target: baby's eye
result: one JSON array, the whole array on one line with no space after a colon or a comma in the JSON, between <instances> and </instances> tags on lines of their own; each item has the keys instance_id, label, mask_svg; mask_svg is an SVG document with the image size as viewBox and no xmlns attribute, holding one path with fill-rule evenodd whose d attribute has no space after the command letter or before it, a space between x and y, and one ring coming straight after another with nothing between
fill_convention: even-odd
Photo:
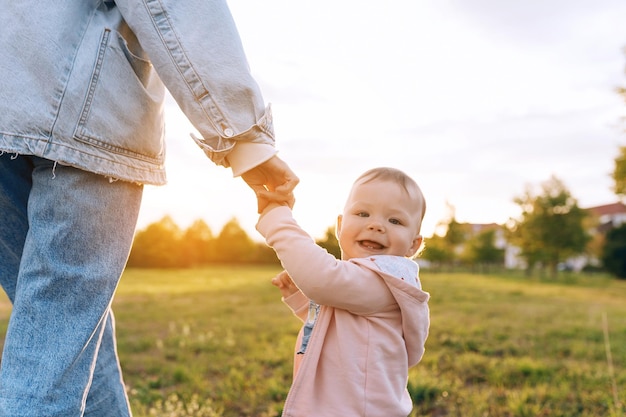
<instances>
[{"instance_id":1,"label":"baby's eye","mask_svg":"<svg viewBox=\"0 0 626 417\"><path fill-rule=\"evenodd\" d=\"M359 217L369 217L369 214L366 212L358 212L355 214Z\"/></svg>"},{"instance_id":2,"label":"baby's eye","mask_svg":"<svg viewBox=\"0 0 626 417\"><path fill-rule=\"evenodd\" d=\"M400 220L392 218L393 219L389 219L389 222L396 225L400 225L403 223Z\"/></svg>"}]
</instances>

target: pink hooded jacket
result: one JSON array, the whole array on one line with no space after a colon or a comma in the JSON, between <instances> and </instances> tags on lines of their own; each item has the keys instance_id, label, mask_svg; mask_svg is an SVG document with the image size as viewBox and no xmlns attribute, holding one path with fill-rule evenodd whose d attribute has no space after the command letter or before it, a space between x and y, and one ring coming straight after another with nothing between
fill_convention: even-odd
<instances>
[{"instance_id":1,"label":"pink hooded jacket","mask_svg":"<svg viewBox=\"0 0 626 417\"><path fill-rule=\"evenodd\" d=\"M312 238L298 226L288 207L279 207L269 211L260 218L256 228L276 252L283 266L300 290L284 300L299 318L306 320L310 298L321 306L305 355L295 355L293 382L284 406L283 417L357 417L406 417L412 409L412 402L407 390L408 369L418 363L423 355L429 326L428 294L407 281L417 280L417 264L406 258L394 257L394 263L404 265L400 270L413 271L414 277L395 276L382 270L377 263L377 257L340 261L315 244ZM300 347L301 330L296 347Z\"/></svg>"}]
</instances>

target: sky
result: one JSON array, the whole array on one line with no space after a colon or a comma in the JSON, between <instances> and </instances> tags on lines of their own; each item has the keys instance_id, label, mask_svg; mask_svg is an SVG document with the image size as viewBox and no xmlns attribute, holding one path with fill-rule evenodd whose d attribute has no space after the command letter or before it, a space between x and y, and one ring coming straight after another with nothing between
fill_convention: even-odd
<instances>
[{"instance_id":1,"label":"sky","mask_svg":"<svg viewBox=\"0 0 626 417\"><path fill-rule=\"evenodd\" d=\"M453 207L457 222L502 223L520 214L514 199L556 175L583 208L616 202L611 175L619 146L626 146L626 103L614 90L626 84L626 1L617 0L393 0L386 2L367 0L230 0L229 5L237 24L252 72L273 112L278 154L299 176L294 214L299 224L315 238L322 237L341 211L353 180L366 170L378 166L391 166L403 170L417 181L426 197L427 209L422 230L424 236L431 236ZM213 165L189 137L195 131L170 97L166 104L167 186L146 186L138 226L139 230L169 214L182 229L198 219L204 220L216 235L227 221L235 217L254 240L262 240L254 228L257 218L254 195L240 178L233 178L230 170Z\"/></svg>"}]
</instances>

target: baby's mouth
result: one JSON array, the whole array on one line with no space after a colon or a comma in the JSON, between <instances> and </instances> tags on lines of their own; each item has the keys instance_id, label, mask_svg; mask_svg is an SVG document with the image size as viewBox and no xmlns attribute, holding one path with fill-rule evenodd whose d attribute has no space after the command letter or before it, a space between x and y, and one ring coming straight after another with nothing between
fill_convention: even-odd
<instances>
[{"instance_id":1,"label":"baby's mouth","mask_svg":"<svg viewBox=\"0 0 626 417\"><path fill-rule=\"evenodd\" d=\"M377 242L369 240L363 240L358 243L363 247L372 250L380 250L384 248L384 246Z\"/></svg>"}]
</instances>

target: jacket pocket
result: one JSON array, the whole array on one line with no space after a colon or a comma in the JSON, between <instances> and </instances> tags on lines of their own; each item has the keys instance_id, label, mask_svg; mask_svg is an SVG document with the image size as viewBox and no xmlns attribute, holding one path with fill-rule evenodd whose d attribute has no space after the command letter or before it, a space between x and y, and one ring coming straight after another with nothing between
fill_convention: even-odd
<instances>
[{"instance_id":1,"label":"jacket pocket","mask_svg":"<svg viewBox=\"0 0 626 417\"><path fill-rule=\"evenodd\" d=\"M149 61L138 56L129 49L127 43L119 32L105 28L101 39L95 64L74 136L77 140L113 153L151 162L162 163L165 154L164 149L163 109L164 87Z\"/></svg>"}]
</instances>

